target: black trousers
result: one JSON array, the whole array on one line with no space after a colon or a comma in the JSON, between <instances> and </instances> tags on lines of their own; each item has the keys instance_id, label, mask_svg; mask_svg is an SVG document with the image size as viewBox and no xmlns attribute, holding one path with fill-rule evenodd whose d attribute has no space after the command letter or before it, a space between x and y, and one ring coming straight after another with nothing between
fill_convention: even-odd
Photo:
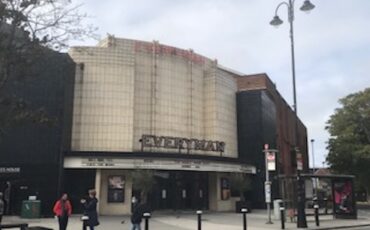
<instances>
[{"instance_id":1,"label":"black trousers","mask_svg":"<svg viewBox=\"0 0 370 230\"><path fill-rule=\"evenodd\" d=\"M2 219L3 215L1 213L0 215L0 225L2 223Z\"/></svg>"},{"instance_id":2,"label":"black trousers","mask_svg":"<svg viewBox=\"0 0 370 230\"><path fill-rule=\"evenodd\" d=\"M90 230L94 230L94 226L90 226L88 225L87 221L83 221L83 230L87 230L87 227L91 228L90 229Z\"/></svg>"},{"instance_id":3,"label":"black trousers","mask_svg":"<svg viewBox=\"0 0 370 230\"><path fill-rule=\"evenodd\" d=\"M67 229L68 221L68 216L58 216L59 230L65 230Z\"/></svg>"}]
</instances>

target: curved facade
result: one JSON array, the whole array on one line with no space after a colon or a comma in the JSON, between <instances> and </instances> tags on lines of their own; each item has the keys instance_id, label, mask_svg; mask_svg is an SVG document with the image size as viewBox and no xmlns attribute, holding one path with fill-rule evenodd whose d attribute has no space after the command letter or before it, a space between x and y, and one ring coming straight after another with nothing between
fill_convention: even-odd
<instances>
[{"instance_id":1,"label":"curved facade","mask_svg":"<svg viewBox=\"0 0 370 230\"><path fill-rule=\"evenodd\" d=\"M265 84L259 85L260 80L268 79L266 75L246 76L221 66L215 61L194 52L161 44L155 41L149 42L117 38L110 36L93 47L74 47L68 52L76 64L70 149L65 150L64 161L66 191L74 197L81 196L88 188L95 187L101 200L99 209L101 214L130 214L131 196L139 193L134 188L135 182L130 175L133 169L153 170L156 184L149 197L155 209L207 209L219 211L230 211L235 209L235 201L239 198L231 196L230 180L232 172L255 174L252 192L248 196L255 207L264 207L264 157L262 153L263 145L268 144L280 151L277 170L272 175L284 173L288 175L293 174L288 169L294 167L294 162L281 162L290 156L291 139L283 140L277 138L284 134L284 129L292 129L294 122L284 125L281 120L296 120L278 111L291 111L277 91L270 92ZM273 199L280 197L278 181L274 181ZM298 146L307 157L306 146L304 137ZM113 186L111 181L118 181L118 189ZM304 135L306 131L303 124L299 124Z\"/></svg>"},{"instance_id":2,"label":"curved facade","mask_svg":"<svg viewBox=\"0 0 370 230\"><path fill-rule=\"evenodd\" d=\"M151 195L154 208L165 209L192 209L199 208L215 210L234 210L235 200L229 197L230 190L228 179L230 172L255 173L255 167L238 161L236 93L237 85L235 74L218 66L217 61L213 61L194 52L160 44L156 41L150 42L114 38L110 36L94 47L74 47L68 52L77 65L75 82L71 144L71 149L65 154L64 163L66 170L65 182L73 195L72 182L82 177L81 170L85 170L83 177L90 179L82 187L96 187L100 198L100 213L105 214L121 214L130 213L130 204L131 196L138 192L133 190L130 169L148 169L155 170L155 178L158 184ZM109 190L109 181L113 174L125 182L124 190L119 194ZM112 196L125 198L112 201Z\"/></svg>"},{"instance_id":3,"label":"curved facade","mask_svg":"<svg viewBox=\"0 0 370 230\"><path fill-rule=\"evenodd\" d=\"M89 188L96 188L99 200L99 213L107 215L129 214L131 210L131 197L140 193L135 187L136 182L132 177L133 169L150 170L156 183L148 198L154 209L206 209L218 211L234 211L238 194L233 194L230 184L231 172L254 174L252 190L245 194L254 207L264 207L265 160L261 152L265 143L278 150L276 171L271 173L271 178L279 178L275 175L293 176L297 165L292 147L295 139L294 130L297 121L295 115L266 74L244 75L218 65L217 61L206 58L190 50L186 50L151 42L115 38L111 36L92 47L72 47L68 55L47 55L37 62L37 74L41 77L48 76L42 84L24 86L18 84L10 87L37 104L41 103L52 114L57 111L58 125L47 131L42 126L33 124L12 130L0 147L5 153L0 168L0 181L9 181L18 197L12 203L13 211L19 210L22 199L37 194L43 205L43 212L47 213L57 193L68 192L76 213L80 207L79 202ZM298 125L298 147L303 156L304 170L308 169L307 140L307 130L299 120ZM277 188L279 181L272 181L272 199L281 197L280 191L286 191L285 197L294 197L292 186L286 183ZM47 174L43 181L35 180L36 175ZM22 145L16 144L23 139Z\"/></svg>"},{"instance_id":4,"label":"curved facade","mask_svg":"<svg viewBox=\"0 0 370 230\"><path fill-rule=\"evenodd\" d=\"M72 141L72 151L141 152L141 141L142 135L147 135L175 137L190 139L220 141L225 142L225 150L221 156L234 158L238 157L237 150L236 97L237 86L233 75L219 68L216 62L195 53L191 50L184 50L159 44L157 41L153 43L109 37L101 42L97 47L74 47L69 52L74 61L80 64L75 84L75 92ZM192 150L190 154L215 155L220 156L217 151ZM151 152L177 152L172 149L148 147L144 150ZM182 147L186 150L186 144Z\"/></svg>"}]
</instances>

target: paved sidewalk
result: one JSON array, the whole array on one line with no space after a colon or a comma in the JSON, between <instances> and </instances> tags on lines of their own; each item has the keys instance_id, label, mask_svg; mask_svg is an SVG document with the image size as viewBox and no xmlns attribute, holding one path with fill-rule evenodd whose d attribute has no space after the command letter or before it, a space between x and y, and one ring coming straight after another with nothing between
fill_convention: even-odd
<instances>
[{"instance_id":1,"label":"paved sidewalk","mask_svg":"<svg viewBox=\"0 0 370 230\"><path fill-rule=\"evenodd\" d=\"M154 212L152 217L150 220L150 230L197 230L197 216L192 212L172 213L174 212ZM242 215L229 212L205 212L202 217L202 230L242 230ZM367 218L361 217L357 220L340 220L334 219L330 216L320 216L320 227L315 227L315 223L313 217L307 217L308 225L308 229L331 229L344 226L351 227L359 225L369 225L370 230L370 216ZM266 211L262 210L255 210L254 212L247 215L248 229L255 230L263 230L280 229L280 220L273 220L274 224L266 224ZM129 216L100 216L100 226L98 226L97 230L113 230L117 229L128 230L130 229L130 221ZM3 223L28 222L32 226L40 226L50 228L57 230L57 222L54 218L32 219L21 219L18 217L5 217ZM68 229L73 230L82 229L82 224L79 218L81 216L74 215L69 222ZM296 223L286 222L286 229L296 229Z\"/></svg>"}]
</instances>

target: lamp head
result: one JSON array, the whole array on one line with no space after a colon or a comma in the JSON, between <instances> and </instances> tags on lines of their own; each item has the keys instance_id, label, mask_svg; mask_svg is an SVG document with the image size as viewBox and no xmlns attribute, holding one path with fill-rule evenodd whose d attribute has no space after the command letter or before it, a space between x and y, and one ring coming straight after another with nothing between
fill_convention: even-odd
<instances>
[{"instance_id":1,"label":"lamp head","mask_svg":"<svg viewBox=\"0 0 370 230\"><path fill-rule=\"evenodd\" d=\"M310 2L309 0L305 0L304 3L300 9L300 10L305 12L309 12L316 7L315 6L315 5Z\"/></svg>"},{"instance_id":2,"label":"lamp head","mask_svg":"<svg viewBox=\"0 0 370 230\"><path fill-rule=\"evenodd\" d=\"M275 15L273 19L271 20L270 25L277 27L283 23L283 21L278 17L280 16Z\"/></svg>"}]
</instances>

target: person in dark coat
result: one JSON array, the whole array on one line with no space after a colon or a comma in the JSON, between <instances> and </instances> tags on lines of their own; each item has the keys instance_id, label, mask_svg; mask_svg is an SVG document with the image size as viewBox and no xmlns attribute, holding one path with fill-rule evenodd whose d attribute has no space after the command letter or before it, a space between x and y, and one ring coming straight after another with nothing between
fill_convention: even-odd
<instances>
[{"instance_id":1,"label":"person in dark coat","mask_svg":"<svg viewBox=\"0 0 370 230\"><path fill-rule=\"evenodd\" d=\"M132 201L133 205L132 206L132 210L131 221L132 225L131 230L141 230L141 226L143 211L141 206L138 202L135 196L134 198L133 196Z\"/></svg>"},{"instance_id":2,"label":"person in dark coat","mask_svg":"<svg viewBox=\"0 0 370 230\"><path fill-rule=\"evenodd\" d=\"M67 228L69 215L70 217L72 213L72 207L70 201L68 200L68 196L67 194L63 194L61 198L58 200L56 202L53 208L53 211L55 215L58 219L59 226L59 230L66 230Z\"/></svg>"},{"instance_id":3,"label":"person in dark coat","mask_svg":"<svg viewBox=\"0 0 370 230\"><path fill-rule=\"evenodd\" d=\"M89 190L89 198L85 200L86 199L82 199L81 202L83 204L84 212L84 216L88 218L84 220L83 221L83 230L87 230L87 226L88 228L89 226L90 230L94 230L94 227L99 225L97 210L97 206L98 200L96 197L96 192L94 189L90 189L92 190Z\"/></svg>"}]
</instances>

